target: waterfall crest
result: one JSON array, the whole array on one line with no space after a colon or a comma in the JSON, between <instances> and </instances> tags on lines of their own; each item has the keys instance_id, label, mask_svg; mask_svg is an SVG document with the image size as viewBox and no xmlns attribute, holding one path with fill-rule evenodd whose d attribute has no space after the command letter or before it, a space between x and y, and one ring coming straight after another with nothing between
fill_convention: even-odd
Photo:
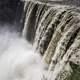
<instances>
[{"instance_id":1,"label":"waterfall crest","mask_svg":"<svg viewBox=\"0 0 80 80\"><path fill-rule=\"evenodd\" d=\"M27 10L24 9L24 12L26 16L23 20L24 22L23 36L25 36L25 37L29 42L33 44L33 46L38 53L41 54L42 58L42 63L45 64L46 64L45 69L47 72L47 74L43 74L43 76L42 80L73 80L72 75L77 75L74 72L73 65L76 66L80 67L80 62L79 58L80 54L79 55L80 51L80 19L79 8L72 6L67 6L55 4L53 5L49 3L42 2L38 1L25 1L25 5ZM28 39L28 36L32 38ZM33 36L34 33L34 38ZM78 72L77 74L79 75ZM76 79L75 76L74 78ZM33 18L32 16L33 14ZM77 79L79 80L79 78Z\"/></svg>"}]
</instances>

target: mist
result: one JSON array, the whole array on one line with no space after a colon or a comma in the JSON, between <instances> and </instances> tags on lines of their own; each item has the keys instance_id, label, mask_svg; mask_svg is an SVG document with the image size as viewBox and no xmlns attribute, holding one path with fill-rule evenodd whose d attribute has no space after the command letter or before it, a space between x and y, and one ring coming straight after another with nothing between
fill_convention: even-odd
<instances>
[{"instance_id":1,"label":"mist","mask_svg":"<svg viewBox=\"0 0 80 80\"><path fill-rule=\"evenodd\" d=\"M1 44L0 49L0 80L40 80L44 71L43 72L43 68L41 66L41 56L34 51L33 46L26 41L20 34L19 32L15 31L14 26L11 27L10 25L5 25L0 27L1 28L0 31L0 46Z\"/></svg>"}]
</instances>

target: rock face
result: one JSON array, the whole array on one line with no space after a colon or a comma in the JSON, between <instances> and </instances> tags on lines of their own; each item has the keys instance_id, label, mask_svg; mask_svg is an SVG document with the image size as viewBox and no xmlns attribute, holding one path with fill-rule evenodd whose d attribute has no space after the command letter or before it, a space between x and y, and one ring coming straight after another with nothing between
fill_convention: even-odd
<instances>
[{"instance_id":1,"label":"rock face","mask_svg":"<svg viewBox=\"0 0 80 80\"><path fill-rule=\"evenodd\" d=\"M23 21L23 25L24 27L23 31L23 35L29 42L33 44L34 47L36 47L36 50L42 55L43 59L43 63L47 64L48 65L47 69L48 71L48 75L43 74L45 75L44 76L42 80L80 80L80 46L80 11L78 7L76 7L77 5L74 7L74 6L67 5L53 4L50 2L45 3L43 0L41 1L25 1L24 4ZM75 2L75 1L76 0L72 1ZM53 1L52 1L53 3L55 2ZM73 3L71 4L73 5ZM64 0L63 1L64 3ZM58 2L59 4L59 1Z\"/></svg>"}]
</instances>

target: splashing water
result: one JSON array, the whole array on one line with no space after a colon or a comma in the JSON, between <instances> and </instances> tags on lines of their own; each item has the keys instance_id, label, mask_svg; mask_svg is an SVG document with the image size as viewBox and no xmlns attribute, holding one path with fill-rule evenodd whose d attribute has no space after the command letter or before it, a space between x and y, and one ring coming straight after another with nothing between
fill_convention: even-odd
<instances>
[{"instance_id":1,"label":"splashing water","mask_svg":"<svg viewBox=\"0 0 80 80\"><path fill-rule=\"evenodd\" d=\"M40 61L41 63L41 58L38 54L34 53L34 51L32 47L33 46L29 44L25 39L20 36L19 37L19 33L13 30L11 31L9 26L9 28L3 27L5 28L1 28L0 31L0 80L41 80L41 77L43 73L43 68L41 66Z\"/></svg>"}]
</instances>

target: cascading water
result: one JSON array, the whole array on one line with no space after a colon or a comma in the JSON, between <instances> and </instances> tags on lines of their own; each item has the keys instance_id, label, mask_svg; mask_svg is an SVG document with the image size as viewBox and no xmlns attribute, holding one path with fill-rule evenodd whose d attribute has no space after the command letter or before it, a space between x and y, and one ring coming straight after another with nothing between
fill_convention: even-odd
<instances>
[{"instance_id":1,"label":"cascading water","mask_svg":"<svg viewBox=\"0 0 80 80\"><path fill-rule=\"evenodd\" d=\"M21 21L23 22L21 24L22 26L18 32L19 25L8 25L10 24L1 25L0 30L0 45L1 43L0 52L1 53L0 60L0 80L80 80L80 76L79 78L80 72L80 14L80 10L78 7L59 5L49 3L51 2L48 3L43 0L41 2L39 1L29 1L25 0L24 3L24 8ZM75 76L77 75L78 77Z\"/></svg>"},{"instance_id":2,"label":"cascading water","mask_svg":"<svg viewBox=\"0 0 80 80\"><path fill-rule=\"evenodd\" d=\"M45 3L45 1L44 0L42 1L27 1L25 2L24 11L25 16L23 20L24 22L23 36L25 36L25 37L29 42L33 44L33 45L36 49L36 51L42 55L42 63L46 65L44 69L47 71L47 74L44 73L42 78L40 79L43 80L70 80L74 79L70 76L74 75L74 72L73 65L80 67L79 60L79 54L77 54L80 50L80 38L79 40L80 34L80 20L79 16L80 11L79 8L72 6L56 5L55 3L54 5L49 2ZM78 59L76 59L76 55L78 56ZM28 33L29 31L30 35L28 35ZM76 71L77 75L80 75L77 73ZM75 60L75 61L73 60L74 58ZM76 77L73 78L76 79ZM79 77L78 80L80 79ZM34 34L34 38L33 36ZM75 57L73 57L74 55Z\"/></svg>"}]
</instances>

